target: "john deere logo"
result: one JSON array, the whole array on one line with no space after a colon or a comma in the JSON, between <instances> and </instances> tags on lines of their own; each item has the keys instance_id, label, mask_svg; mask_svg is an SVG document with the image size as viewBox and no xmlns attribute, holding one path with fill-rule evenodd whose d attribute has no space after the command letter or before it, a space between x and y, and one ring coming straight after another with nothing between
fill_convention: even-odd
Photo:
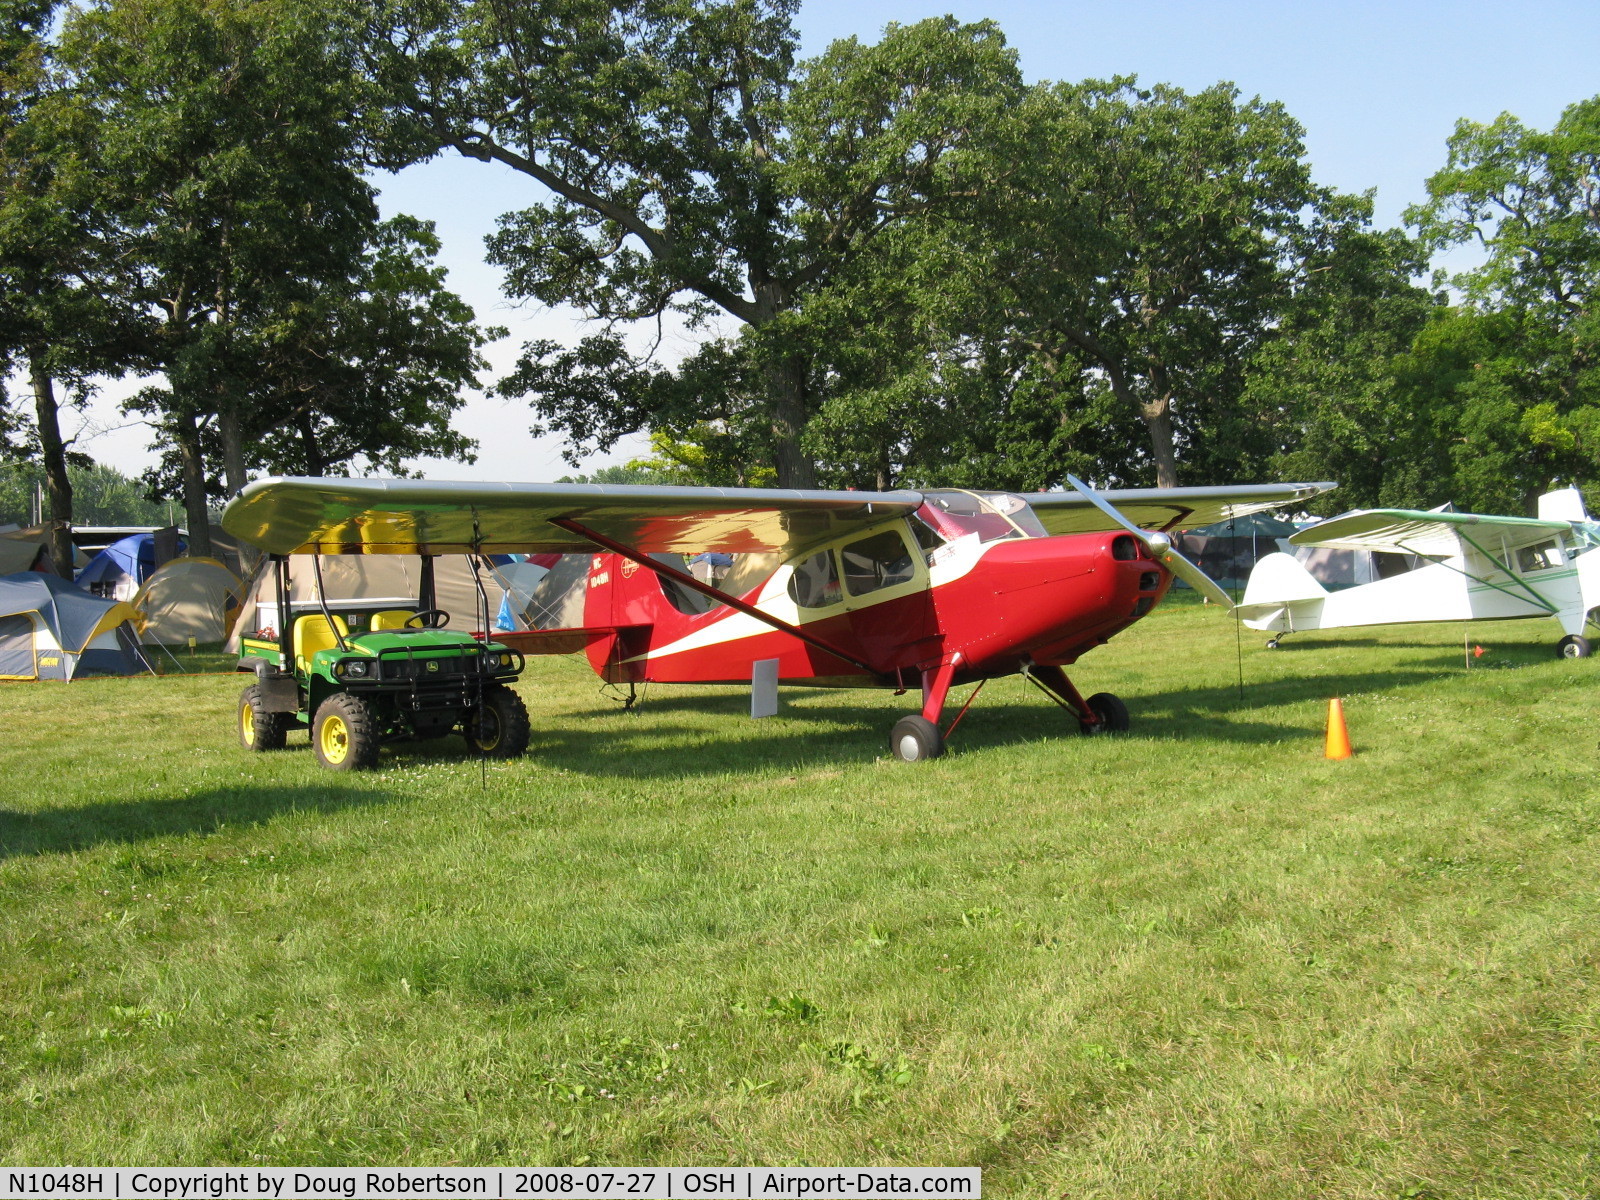
<instances>
[{"instance_id":1,"label":"john deere logo","mask_svg":"<svg viewBox=\"0 0 1600 1200\"><path fill-rule=\"evenodd\" d=\"M439 668L438 662L434 660L430 660L426 662L426 671L431 672L437 672Z\"/></svg>"}]
</instances>

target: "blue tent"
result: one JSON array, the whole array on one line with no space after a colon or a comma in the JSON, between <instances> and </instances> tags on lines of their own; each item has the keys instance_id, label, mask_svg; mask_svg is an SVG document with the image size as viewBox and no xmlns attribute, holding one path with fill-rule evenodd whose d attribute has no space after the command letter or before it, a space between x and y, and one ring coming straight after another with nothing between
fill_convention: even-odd
<instances>
[{"instance_id":1,"label":"blue tent","mask_svg":"<svg viewBox=\"0 0 1600 1200\"><path fill-rule=\"evenodd\" d=\"M97 553L74 578L78 586L99 596L128 600L157 568L154 537L150 532L124 537ZM180 541L177 548L180 554L186 549L185 544Z\"/></svg>"},{"instance_id":2,"label":"blue tent","mask_svg":"<svg viewBox=\"0 0 1600 1200\"><path fill-rule=\"evenodd\" d=\"M0 577L0 679L25 680L48 679L67 680L87 674L127 675L149 670L140 650L132 622L138 615L128 603L98 598L48 573L27 572Z\"/></svg>"}]
</instances>

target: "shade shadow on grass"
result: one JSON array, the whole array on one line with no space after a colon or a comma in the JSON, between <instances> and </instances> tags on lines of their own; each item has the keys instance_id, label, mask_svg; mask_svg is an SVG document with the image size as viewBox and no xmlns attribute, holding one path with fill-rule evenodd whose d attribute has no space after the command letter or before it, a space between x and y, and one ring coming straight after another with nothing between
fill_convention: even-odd
<instances>
[{"instance_id":1,"label":"shade shadow on grass","mask_svg":"<svg viewBox=\"0 0 1600 1200\"><path fill-rule=\"evenodd\" d=\"M214 832L226 826L257 825L288 812L331 812L387 804L398 798L384 791L337 787L295 787L271 786L213 789L186 796L157 799L113 799L87 805L26 813L0 808L0 861L15 857L71 852L114 844L127 844L160 837Z\"/></svg>"}]
</instances>

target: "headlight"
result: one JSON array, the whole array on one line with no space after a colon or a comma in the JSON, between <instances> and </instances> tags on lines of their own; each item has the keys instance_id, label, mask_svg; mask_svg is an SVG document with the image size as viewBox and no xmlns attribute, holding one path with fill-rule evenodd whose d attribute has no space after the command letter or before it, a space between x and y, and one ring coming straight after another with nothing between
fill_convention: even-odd
<instances>
[{"instance_id":1,"label":"headlight","mask_svg":"<svg viewBox=\"0 0 1600 1200\"><path fill-rule=\"evenodd\" d=\"M499 669L502 663L502 659L500 654L491 652L485 655L485 662L487 669L493 671Z\"/></svg>"},{"instance_id":2,"label":"headlight","mask_svg":"<svg viewBox=\"0 0 1600 1200\"><path fill-rule=\"evenodd\" d=\"M350 677L363 678L368 675L369 665L364 661L351 661L341 664L344 669L344 673Z\"/></svg>"}]
</instances>

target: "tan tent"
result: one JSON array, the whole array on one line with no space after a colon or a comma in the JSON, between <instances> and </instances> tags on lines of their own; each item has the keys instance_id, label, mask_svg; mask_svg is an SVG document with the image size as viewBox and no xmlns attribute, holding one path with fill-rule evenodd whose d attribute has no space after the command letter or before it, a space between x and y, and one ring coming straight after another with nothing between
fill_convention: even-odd
<instances>
[{"instance_id":1,"label":"tan tent","mask_svg":"<svg viewBox=\"0 0 1600 1200\"><path fill-rule=\"evenodd\" d=\"M0 575L32 570L54 571L49 546L51 534L49 526L36 526L31 528L11 530L0 533ZM88 556L75 548L74 569L80 569L89 561Z\"/></svg>"},{"instance_id":2,"label":"tan tent","mask_svg":"<svg viewBox=\"0 0 1600 1200\"><path fill-rule=\"evenodd\" d=\"M171 560L150 576L130 602L140 615L139 630L144 642L183 646L191 637L198 643L217 643L225 640L239 611L245 588L244 582L218 560L205 557L182 557Z\"/></svg>"}]
</instances>

